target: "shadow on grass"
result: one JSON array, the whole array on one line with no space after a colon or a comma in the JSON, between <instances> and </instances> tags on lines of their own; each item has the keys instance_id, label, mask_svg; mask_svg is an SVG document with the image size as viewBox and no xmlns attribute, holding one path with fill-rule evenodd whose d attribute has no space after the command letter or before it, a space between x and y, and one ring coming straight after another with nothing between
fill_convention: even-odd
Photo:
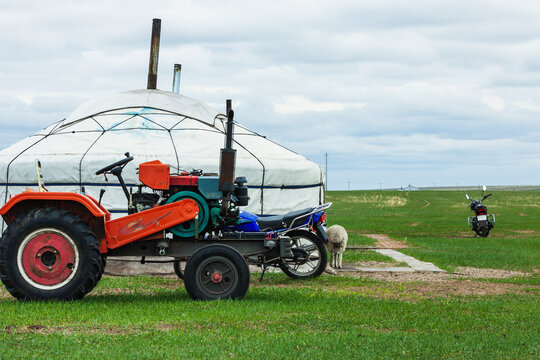
<instances>
[{"instance_id":1,"label":"shadow on grass","mask_svg":"<svg viewBox=\"0 0 540 360\"><path fill-rule=\"evenodd\" d=\"M162 291L154 293L150 291L118 294L89 294L82 299L69 301L63 300L18 300L12 297L6 297L0 298L0 307L4 305L17 305L23 308L27 307L40 307L44 305L72 305L70 304L93 305L136 304L147 306L154 306L157 304L178 303L189 304L203 304L242 303L276 301L285 304L291 304L305 301L313 298L313 293L318 293L317 289L312 287L300 288L274 288L270 286L260 287L251 286L244 299L195 300L191 299L185 290L181 289L164 292Z\"/></svg>"}]
</instances>

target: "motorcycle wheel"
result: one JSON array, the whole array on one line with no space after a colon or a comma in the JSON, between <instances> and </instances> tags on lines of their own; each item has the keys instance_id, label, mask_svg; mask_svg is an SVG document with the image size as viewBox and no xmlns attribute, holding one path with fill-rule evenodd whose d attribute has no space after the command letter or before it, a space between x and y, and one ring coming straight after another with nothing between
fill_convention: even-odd
<instances>
[{"instance_id":1,"label":"motorcycle wheel","mask_svg":"<svg viewBox=\"0 0 540 360\"><path fill-rule=\"evenodd\" d=\"M473 229L475 232L476 236L483 237L488 237L490 229L489 227L483 227L481 228L473 228Z\"/></svg>"},{"instance_id":2,"label":"motorcycle wheel","mask_svg":"<svg viewBox=\"0 0 540 360\"><path fill-rule=\"evenodd\" d=\"M284 273L290 277L295 279L304 278L314 278L319 276L323 272L327 265L328 259L326 248L319 237L309 231L302 230L298 231L293 231L286 234L292 239L292 251L295 255L293 259L284 259L280 262L279 266Z\"/></svg>"}]
</instances>

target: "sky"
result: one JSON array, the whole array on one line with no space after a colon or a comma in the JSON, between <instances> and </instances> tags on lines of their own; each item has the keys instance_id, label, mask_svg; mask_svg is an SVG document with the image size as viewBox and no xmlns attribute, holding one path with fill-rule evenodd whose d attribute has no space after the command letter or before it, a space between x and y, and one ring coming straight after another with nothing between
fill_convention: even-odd
<instances>
[{"instance_id":1,"label":"sky","mask_svg":"<svg viewBox=\"0 0 540 360\"><path fill-rule=\"evenodd\" d=\"M171 90L173 64L182 63L181 93L209 104L219 111L224 111L225 99L232 98L236 121L325 167L328 158L328 190L396 188L408 186L521 185L540 184L540 7L536 1L362 1L166 1L52 1L0 0L0 148L4 148L63 118L88 99L110 93L146 87L152 18L162 18L158 89Z\"/></svg>"}]
</instances>

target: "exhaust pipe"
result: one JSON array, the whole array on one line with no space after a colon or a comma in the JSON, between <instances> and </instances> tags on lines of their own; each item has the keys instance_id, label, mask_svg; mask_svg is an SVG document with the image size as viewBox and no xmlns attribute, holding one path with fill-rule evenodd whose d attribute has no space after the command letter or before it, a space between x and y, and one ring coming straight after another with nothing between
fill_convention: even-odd
<instances>
[{"instance_id":1,"label":"exhaust pipe","mask_svg":"<svg viewBox=\"0 0 540 360\"><path fill-rule=\"evenodd\" d=\"M220 215L225 219L233 218L237 216L237 212L231 212L229 207L232 193L234 192L235 188L234 182L236 150L232 148L233 138L233 123L234 113L232 109L231 101L230 99L226 101L227 117L227 122L225 142L225 148L221 149L219 180L219 190L223 193Z\"/></svg>"},{"instance_id":2,"label":"exhaust pipe","mask_svg":"<svg viewBox=\"0 0 540 360\"><path fill-rule=\"evenodd\" d=\"M226 102L227 116L227 122L225 142L225 148L221 149L220 167L219 184L219 190L225 194L231 194L234 190L234 182L235 164L236 150L232 148L233 138L233 132L234 122L233 124L234 112L232 109L232 102L229 98Z\"/></svg>"}]
</instances>

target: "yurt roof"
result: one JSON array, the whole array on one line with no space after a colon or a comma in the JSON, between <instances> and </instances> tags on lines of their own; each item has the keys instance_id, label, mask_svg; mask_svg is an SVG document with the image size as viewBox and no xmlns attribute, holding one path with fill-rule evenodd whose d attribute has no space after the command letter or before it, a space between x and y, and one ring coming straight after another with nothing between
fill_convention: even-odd
<instances>
[{"instance_id":1,"label":"yurt roof","mask_svg":"<svg viewBox=\"0 0 540 360\"><path fill-rule=\"evenodd\" d=\"M214 125L214 120L219 113L206 104L198 100L167 91L142 89L126 91L89 100L78 107L65 119L64 125L102 113L129 108L151 108L165 111L203 121L210 125Z\"/></svg>"}]
</instances>

